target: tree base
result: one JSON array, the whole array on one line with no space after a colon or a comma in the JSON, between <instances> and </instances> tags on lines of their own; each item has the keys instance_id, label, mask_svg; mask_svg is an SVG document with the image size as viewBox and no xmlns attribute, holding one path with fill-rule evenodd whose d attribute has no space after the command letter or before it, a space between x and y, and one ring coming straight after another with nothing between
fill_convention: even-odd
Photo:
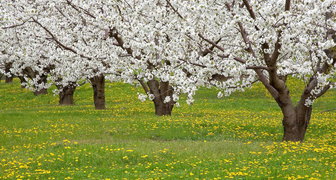
<instances>
[{"instance_id":1,"label":"tree base","mask_svg":"<svg viewBox=\"0 0 336 180\"><path fill-rule=\"evenodd\" d=\"M162 116L171 116L172 112L173 106L171 103L167 103L161 102L158 104L154 102L155 108L155 115Z\"/></svg>"},{"instance_id":2,"label":"tree base","mask_svg":"<svg viewBox=\"0 0 336 180\"><path fill-rule=\"evenodd\" d=\"M94 93L94 101L95 109L97 110L101 110L106 109L105 104L105 76L103 75L99 75L101 76L96 76L92 78L90 78L90 81L92 85Z\"/></svg>"},{"instance_id":3,"label":"tree base","mask_svg":"<svg viewBox=\"0 0 336 180\"><path fill-rule=\"evenodd\" d=\"M45 95L49 93L48 92L47 89L40 89L42 90L35 91L33 92L35 96L41 95Z\"/></svg>"},{"instance_id":4,"label":"tree base","mask_svg":"<svg viewBox=\"0 0 336 180\"><path fill-rule=\"evenodd\" d=\"M7 77L6 75L5 79L5 83L12 83L13 81L13 77Z\"/></svg>"}]
</instances>

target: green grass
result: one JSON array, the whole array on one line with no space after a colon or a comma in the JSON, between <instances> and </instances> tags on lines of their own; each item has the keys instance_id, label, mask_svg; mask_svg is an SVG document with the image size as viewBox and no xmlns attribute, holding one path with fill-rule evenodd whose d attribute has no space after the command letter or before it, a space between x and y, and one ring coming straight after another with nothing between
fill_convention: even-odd
<instances>
[{"instance_id":1,"label":"green grass","mask_svg":"<svg viewBox=\"0 0 336 180\"><path fill-rule=\"evenodd\" d=\"M120 83L108 83L106 90L107 110L94 110L91 88L88 83L75 91L76 106L58 106L58 97L53 95L50 88L49 94L36 97L32 92L21 88L16 78L13 84L0 83L0 179L231 179L336 179L336 138L335 123L336 111L319 113L324 110L336 108L336 91L332 90L315 102L312 118L304 143L282 142L281 111L260 83L243 93L237 92L228 97L217 99L217 90L203 88L197 92L194 105L188 106L183 100L180 107L174 107L172 116L160 117L154 115L154 106L151 101L139 102L136 92L142 89ZM303 83L291 79L289 86L295 103L298 99Z\"/></svg>"}]
</instances>

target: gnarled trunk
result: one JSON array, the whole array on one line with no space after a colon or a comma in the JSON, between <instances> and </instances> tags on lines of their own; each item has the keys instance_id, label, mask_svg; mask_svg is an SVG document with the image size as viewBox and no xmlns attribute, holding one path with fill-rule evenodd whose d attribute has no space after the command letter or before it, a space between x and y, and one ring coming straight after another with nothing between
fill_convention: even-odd
<instances>
[{"instance_id":1,"label":"gnarled trunk","mask_svg":"<svg viewBox=\"0 0 336 180\"><path fill-rule=\"evenodd\" d=\"M13 75L10 71L11 66L12 68L12 63L5 63L5 72L6 74L10 74L12 76L8 77L10 76L5 76L5 83L12 83L13 81Z\"/></svg>"},{"instance_id":2,"label":"gnarled trunk","mask_svg":"<svg viewBox=\"0 0 336 180\"><path fill-rule=\"evenodd\" d=\"M288 113L284 114L283 124L284 132L283 137L283 141L303 141L308 127L311 116L312 110L312 106L307 107L305 106L298 106L294 109L293 109Z\"/></svg>"},{"instance_id":3,"label":"gnarled trunk","mask_svg":"<svg viewBox=\"0 0 336 180\"><path fill-rule=\"evenodd\" d=\"M48 94L47 89L43 88L44 89L34 90L33 92L35 96Z\"/></svg>"},{"instance_id":4,"label":"gnarled trunk","mask_svg":"<svg viewBox=\"0 0 336 180\"><path fill-rule=\"evenodd\" d=\"M289 90L285 84L281 84L283 85L278 89L278 95L275 99L282 111L283 115L283 122L282 120L284 130L283 141L303 141L308 127L311 116L312 110L312 105L307 105L306 103L307 99L311 98L310 89L309 85L305 88L301 96L300 100L296 106L293 105L289 92ZM314 77L312 78L309 83L315 83ZM286 82L283 79L282 82Z\"/></svg>"},{"instance_id":5,"label":"gnarled trunk","mask_svg":"<svg viewBox=\"0 0 336 180\"><path fill-rule=\"evenodd\" d=\"M5 79L5 83L12 83L13 81L13 76L10 77L6 76Z\"/></svg>"},{"instance_id":6,"label":"gnarled trunk","mask_svg":"<svg viewBox=\"0 0 336 180\"><path fill-rule=\"evenodd\" d=\"M47 88L43 87L43 85L47 84L47 75L41 75L39 81L38 79L38 84L42 86L42 87L35 89L33 92L36 96L46 94L48 94Z\"/></svg>"},{"instance_id":7,"label":"gnarled trunk","mask_svg":"<svg viewBox=\"0 0 336 180\"><path fill-rule=\"evenodd\" d=\"M170 116L172 112L173 106L174 108L174 103L172 99L173 90L171 86L170 87L169 82L160 82L160 83L156 80L152 79L154 80L147 81L149 82L147 83L150 90L149 92L154 95L154 99L153 99L155 110L155 114L159 116L168 115ZM166 97L170 97L171 100L168 102L164 102Z\"/></svg>"},{"instance_id":8,"label":"gnarled trunk","mask_svg":"<svg viewBox=\"0 0 336 180\"><path fill-rule=\"evenodd\" d=\"M56 85L60 92L59 93L59 105L75 105L73 96L76 89L76 85L74 83L70 83L70 84L64 87L60 85Z\"/></svg>"},{"instance_id":9,"label":"gnarled trunk","mask_svg":"<svg viewBox=\"0 0 336 180\"><path fill-rule=\"evenodd\" d=\"M90 78L90 81L92 85L94 93L94 101L95 109L105 109L105 77L102 73L101 75Z\"/></svg>"},{"instance_id":10,"label":"gnarled trunk","mask_svg":"<svg viewBox=\"0 0 336 180\"><path fill-rule=\"evenodd\" d=\"M161 101L157 101L153 100L155 108L155 114L159 116L168 115L170 116L172 112L173 106L171 103L164 103L164 102L160 100Z\"/></svg>"},{"instance_id":11,"label":"gnarled trunk","mask_svg":"<svg viewBox=\"0 0 336 180\"><path fill-rule=\"evenodd\" d=\"M21 88L26 88L27 86L27 82L24 77L25 76L18 76L18 77L20 80L21 84Z\"/></svg>"},{"instance_id":12,"label":"gnarled trunk","mask_svg":"<svg viewBox=\"0 0 336 180\"><path fill-rule=\"evenodd\" d=\"M37 95L47 94L48 92L47 93L47 88L43 87L46 83L47 85L47 75L44 74L40 75L40 79L37 80L37 85L42 87L38 87L34 86L35 90L33 90L34 95L39 96ZM29 79L30 78L32 80L37 77L37 76L39 73L33 70L31 69L33 68L27 67L23 70L23 74L27 75Z\"/></svg>"}]
</instances>

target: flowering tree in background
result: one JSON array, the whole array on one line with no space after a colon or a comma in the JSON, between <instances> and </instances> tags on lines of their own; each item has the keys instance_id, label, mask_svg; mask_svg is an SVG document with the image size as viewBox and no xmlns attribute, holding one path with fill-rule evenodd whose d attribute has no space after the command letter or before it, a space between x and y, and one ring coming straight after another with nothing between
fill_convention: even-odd
<instances>
[{"instance_id":1,"label":"flowering tree in background","mask_svg":"<svg viewBox=\"0 0 336 180\"><path fill-rule=\"evenodd\" d=\"M6 76L11 77L14 75L18 76L22 82L22 86L25 87L25 83L27 86L27 83L31 85L30 87L33 91L35 95L47 93L47 74L50 68L46 64L39 60L42 55L41 48L41 42L37 39L32 39L26 38L32 35L30 29L25 28L23 32L21 29L3 26L4 28L1 34L1 61L6 65L5 74ZM32 46L25 46L24 41L28 41ZM31 78L29 83L27 77ZM40 56L36 56L37 53Z\"/></svg>"},{"instance_id":2,"label":"flowering tree in background","mask_svg":"<svg viewBox=\"0 0 336 180\"><path fill-rule=\"evenodd\" d=\"M170 56L170 44L171 38L178 38L166 31L165 24L172 25L167 23L175 14L173 11L169 12L170 7L163 3L151 1L106 1L102 0L93 2L68 1L64 1L63 5L72 10L79 19L75 24L83 24L82 29L87 29L101 36L92 38L98 41L94 44L100 44L99 51L103 53L101 57L106 57L105 68L114 71L109 73L108 79L122 79L124 82L132 84L137 83L143 87L145 94L139 94L139 99L143 101L148 98L153 101L156 115L170 115L174 106L179 99L179 94L184 93L189 94L187 102L192 103L192 96L196 89L195 80L189 77L187 81L187 75L179 62L174 56ZM75 31L67 34L71 34L80 33L86 39L87 33ZM86 44L79 39L82 44ZM184 88L186 83L188 88ZM65 10L62 12L70 12ZM55 5L58 9L60 7Z\"/></svg>"},{"instance_id":3,"label":"flowering tree in background","mask_svg":"<svg viewBox=\"0 0 336 180\"><path fill-rule=\"evenodd\" d=\"M5 75L5 82L7 83L12 82L13 76L10 72L11 65L12 63L10 57L11 56L8 56L6 49L12 48L11 47L11 43L8 41L13 41L12 37L6 33L7 32L2 29L0 29L0 76L1 74L0 81L3 75ZM3 21L0 15L0 20L1 26Z\"/></svg>"},{"instance_id":4,"label":"flowering tree in background","mask_svg":"<svg viewBox=\"0 0 336 180\"><path fill-rule=\"evenodd\" d=\"M43 4L35 4L31 3L26 6L21 6L25 2L9 3L7 4L3 4L3 6L8 6L4 10L5 17L2 25L2 30L6 33L1 39L6 43L2 43L8 47L4 47L4 54L8 56L3 58L3 60L10 59L12 65L11 72L19 77L23 77L29 88L32 88L33 92L36 94L46 93L51 84L54 83L58 89L58 92L60 96L60 104L64 105L73 104L73 94L78 81L85 78L88 73L85 71L82 58L76 54L71 52L69 53L62 48L62 44L66 48L61 42L57 41L56 37L38 21L49 16L41 10L41 13L37 13ZM55 38L58 43L54 43Z\"/></svg>"},{"instance_id":5,"label":"flowering tree in background","mask_svg":"<svg viewBox=\"0 0 336 180\"><path fill-rule=\"evenodd\" d=\"M136 80L143 88L147 95L140 94L139 97L143 102L147 97L154 102L156 115L170 115L175 104L179 100L179 96L182 92L188 94L187 101L189 104L193 102L192 96L196 90L197 82L196 78L185 73L185 69L174 54L175 43L176 39L181 39L181 33L178 32L179 29L171 29L171 23L177 16L170 5L169 1L133 1L113 2L99 1L98 15L100 22L106 26L106 38L114 40L114 45L121 48L124 52L119 52L119 60L122 61L126 68L122 70L122 75L125 82L133 83Z\"/></svg>"},{"instance_id":6,"label":"flowering tree in background","mask_svg":"<svg viewBox=\"0 0 336 180\"><path fill-rule=\"evenodd\" d=\"M61 34L55 37L71 36L62 41L54 39L57 44L73 39L68 45L64 45L63 48L76 54L78 54L92 65L103 64L91 69L102 74L109 74L109 80L121 79L125 82L132 84L136 82L142 86L146 95L139 94L139 98L144 101L146 96L154 102L155 114L160 115L171 115L174 104L179 100L179 93L189 93L188 103L192 103L192 95L196 89L194 81L190 78L185 82L186 76L179 62L167 52L171 50L166 48L170 42L170 36L165 32L165 28L157 25L158 21L168 18L167 12L170 7L148 1L124 2L97 1L93 3L69 1L55 1L55 4L51 5L55 10L56 14L59 16L52 21L56 25L45 28L47 32L57 32L49 28L57 27L64 22L68 22L61 30ZM98 78L89 78L91 82ZM184 88L185 84L189 84L188 88ZM93 63L93 59L100 61ZM36 24L43 26L40 22ZM50 16L47 21L50 22ZM95 87L95 83L91 84Z\"/></svg>"},{"instance_id":7,"label":"flowering tree in background","mask_svg":"<svg viewBox=\"0 0 336 180\"><path fill-rule=\"evenodd\" d=\"M156 19L158 14L164 17L170 7L145 1L137 3L123 2L112 2L98 1L92 2L70 1L39 1L29 2L24 0L7 3L7 8L12 19L7 20L8 24L3 29L21 29L34 27L32 33L25 42L25 46L29 46L31 39L38 39L43 41L39 48L48 48L48 55L42 56L53 65L54 69L50 72L49 80L66 88L67 83L74 84L75 81L68 79L68 74L74 74L74 68L68 68L69 63L79 71L85 73L74 77L89 79L95 91L94 96L96 108L97 108L96 100L106 99L101 95L104 90L105 74L111 80L122 80L128 83L138 82L143 88L147 95L140 94L139 98L144 101L147 97L154 102L156 115L170 115L174 105L179 99L179 93L189 93L188 103L192 103L192 95L196 89L192 79L185 81L186 75L174 57L167 56L169 49L164 48L169 44L170 37L161 26L157 26L157 21L163 19ZM36 59L40 59L39 52L34 52ZM188 89L183 85L189 83ZM105 104L100 107L105 108ZM154 13L150 12L155 9Z\"/></svg>"}]
</instances>

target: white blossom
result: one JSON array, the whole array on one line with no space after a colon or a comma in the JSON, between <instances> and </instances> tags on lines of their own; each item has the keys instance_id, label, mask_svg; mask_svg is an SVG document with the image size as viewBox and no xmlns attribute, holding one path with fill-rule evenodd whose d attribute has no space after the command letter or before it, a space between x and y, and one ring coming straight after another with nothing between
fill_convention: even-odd
<instances>
[{"instance_id":1,"label":"white blossom","mask_svg":"<svg viewBox=\"0 0 336 180\"><path fill-rule=\"evenodd\" d=\"M171 97L170 96L166 96L164 100L164 103L167 103L171 101Z\"/></svg>"}]
</instances>

